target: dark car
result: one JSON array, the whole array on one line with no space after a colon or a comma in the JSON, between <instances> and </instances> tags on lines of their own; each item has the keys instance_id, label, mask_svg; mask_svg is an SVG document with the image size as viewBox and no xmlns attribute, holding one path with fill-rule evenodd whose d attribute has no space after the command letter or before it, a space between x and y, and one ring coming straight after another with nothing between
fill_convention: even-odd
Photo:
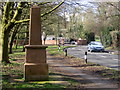
<instances>
[{"instance_id":1,"label":"dark car","mask_svg":"<svg viewBox=\"0 0 120 90\"><path fill-rule=\"evenodd\" d=\"M75 41L71 41L71 44L77 44L77 42Z\"/></svg>"}]
</instances>

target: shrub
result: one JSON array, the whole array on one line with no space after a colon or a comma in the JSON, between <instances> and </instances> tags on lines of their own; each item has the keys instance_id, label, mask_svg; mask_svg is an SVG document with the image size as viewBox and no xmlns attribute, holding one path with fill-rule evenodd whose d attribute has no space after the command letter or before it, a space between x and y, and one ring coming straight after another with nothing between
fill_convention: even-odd
<instances>
[{"instance_id":1,"label":"shrub","mask_svg":"<svg viewBox=\"0 0 120 90\"><path fill-rule=\"evenodd\" d=\"M112 42L112 38L110 32L114 29L111 27L106 27L108 28L104 28L102 31L102 37L101 35L102 42L105 47L107 47L111 46Z\"/></svg>"},{"instance_id":2,"label":"shrub","mask_svg":"<svg viewBox=\"0 0 120 90\"><path fill-rule=\"evenodd\" d=\"M111 34L112 38L112 42L113 48L118 49L120 48L120 31L112 31Z\"/></svg>"},{"instance_id":3,"label":"shrub","mask_svg":"<svg viewBox=\"0 0 120 90\"><path fill-rule=\"evenodd\" d=\"M88 32L90 33L85 33L85 37L87 41L87 43L90 43L91 41L95 41L95 36L94 32Z\"/></svg>"}]
</instances>

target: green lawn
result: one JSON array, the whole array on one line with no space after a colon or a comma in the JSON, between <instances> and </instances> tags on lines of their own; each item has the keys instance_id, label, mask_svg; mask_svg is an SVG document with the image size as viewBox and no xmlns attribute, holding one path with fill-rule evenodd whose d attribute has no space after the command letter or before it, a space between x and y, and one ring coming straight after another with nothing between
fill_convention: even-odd
<instances>
[{"instance_id":1,"label":"green lawn","mask_svg":"<svg viewBox=\"0 0 120 90\"><path fill-rule=\"evenodd\" d=\"M7 64L7 65L3 63L2 66L2 88L57 88L58 90L62 88L63 88L67 87L64 85L52 83L50 82L54 82L53 80L55 79L50 77L48 81L43 81L25 82L24 79L24 68L25 52L22 52L22 50L23 46L18 46L18 49L13 48L13 52L14 52L13 54L9 54L9 58L11 59L9 59L11 62L11 64ZM57 47L59 46L48 46L47 50L50 51L51 54L56 54L57 51L57 54L62 54L63 52L63 50L62 49L68 46L61 46L61 49L58 51ZM49 71L50 76L53 73Z\"/></svg>"},{"instance_id":2,"label":"green lawn","mask_svg":"<svg viewBox=\"0 0 120 90\"><path fill-rule=\"evenodd\" d=\"M22 47L24 46L18 46L18 49L13 48L14 53L13 54L9 54L10 59L11 63L12 64L7 64L7 65L3 63L2 66L2 88L59 88L57 89L62 88L66 87L63 85L53 84L49 82L51 81L44 81L44 84L42 81L28 82L24 82L24 75L23 77L24 71L24 65L25 61L24 63L25 57L25 52L20 52L22 51Z\"/></svg>"},{"instance_id":3,"label":"green lawn","mask_svg":"<svg viewBox=\"0 0 120 90\"><path fill-rule=\"evenodd\" d=\"M24 75L23 77L24 72L24 68L25 52L21 52L22 50L22 46L21 46L17 49L13 51L15 51L14 53L9 55L11 63L12 64L4 65L6 64L2 64L2 87L5 88L57 88L59 89L68 87L69 86L58 84L52 83L50 83L54 81L54 78L50 77L48 81L43 81L45 82L41 81L29 82L24 82ZM107 78L116 79L116 81L119 77L120 79L120 72L115 70L110 69L106 67L98 65L99 64L89 63L89 61L86 65L86 63L81 63L80 65L82 69L83 70L87 72L91 72L95 74L98 74L102 76ZM58 46L54 45L56 46L48 46L47 51L52 55L59 55L60 57L64 56L64 52L63 49L65 48L72 47L74 46L61 46L61 48L62 49L58 50ZM73 83L70 85L76 84L77 84L77 83L71 80L67 79L67 77L65 77L67 82ZM74 58L70 57L72 56L67 56L72 58L67 58L70 59L75 59L72 61L80 60L82 59ZM54 73L50 71L49 72L49 76ZM80 61L82 62L84 61Z\"/></svg>"},{"instance_id":4,"label":"green lawn","mask_svg":"<svg viewBox=\"0 0 120 90\"><path fill-rule=\"evenodd\" d=\"M63 51L64 48L75 47L74 45L72 46L60 46L60 48L59 50L57 45L53 45L55 46L48 46L47 50L48 50L51 55L58 55L66 53Z\"/></svg>"},{"instance_id":5,"label":"green lawn","mask_svg":"<svg viewBox=\"0 0 120 90\"><path fill-rule=\"evenodd\" d=\"M0 60L2 57L2 34L1 25L1 21L0 23Z\"/></svg>"}]
</instances>

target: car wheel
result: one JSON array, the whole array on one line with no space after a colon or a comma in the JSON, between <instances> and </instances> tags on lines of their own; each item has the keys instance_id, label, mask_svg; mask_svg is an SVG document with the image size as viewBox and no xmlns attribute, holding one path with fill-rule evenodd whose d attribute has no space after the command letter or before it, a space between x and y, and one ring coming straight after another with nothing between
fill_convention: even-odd
<instances>
[{"instance_id":1,"label":"car wheel","mask_svg":"<svg viewBox=\"0 0 120 90\"><path fill-rule=\"evenodd\" d=\"M101 50L101 52L104 52L104 50Z\"/></svg>"},{"instance_id":2,"label":"car wheel","mask_svg":"<svg viewBox=\"0 0 120 90\"><path fill-rule=\"evenodd\" d=\"M92 52L91 48L90 51L91 52Z\"/></svg>"}]
</instances>

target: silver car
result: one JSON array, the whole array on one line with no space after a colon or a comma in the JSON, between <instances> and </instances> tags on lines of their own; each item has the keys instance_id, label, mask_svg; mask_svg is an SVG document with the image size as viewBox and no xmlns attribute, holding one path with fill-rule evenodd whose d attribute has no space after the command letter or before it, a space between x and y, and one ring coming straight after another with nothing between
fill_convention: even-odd
<instances>
[{"instance_id":1,"label":"silver car","mask_svg":"<svg viewBox=\"0 0 120 90\"><path fill-rule=\"evenodd\" d=\"M89 43L87 47L88 51L92 52L93 51L104 51L104 47L101 42L95 41L93 41Z\"/></svg>"}]
</instances>

